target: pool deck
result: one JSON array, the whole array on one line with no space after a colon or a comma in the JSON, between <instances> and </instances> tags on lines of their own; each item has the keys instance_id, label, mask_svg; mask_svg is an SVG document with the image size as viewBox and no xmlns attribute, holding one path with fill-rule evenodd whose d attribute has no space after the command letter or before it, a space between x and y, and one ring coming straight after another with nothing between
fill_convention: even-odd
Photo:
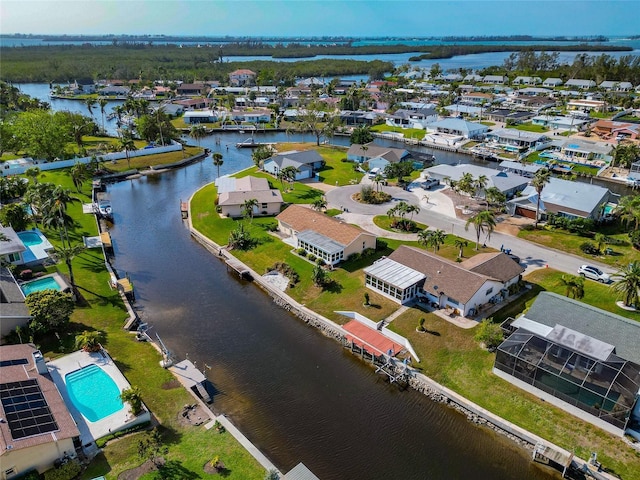
<instances>
[{"instance_id":1,"label":"pool deck","mask_svg":"<svg viewBox=\"0 0 640 480\"><path fill-rule=\"evenodd\" d=\"M33 230L28 230L20 232L17 232L18 237L22 240L21 234L29 233L37 235L42 241L41 243L33 245L24 245L27 249L22 255L24 264L42 261L50 257L48 252L54 248L53 246L40 230L35 229Z\"/></svg>"},{"instance_id":2,"label":"pool deck","mask_svg":"<svg viewBox=\"0 0 640 480\"><path fill-rule=\"evenodd\" d=\"M21 287L28 284L36 282L43 279L49 278L53 278L60 288L59 287L59 291L68 292L72 289L71 288L63 277L59 273L55 272L54 273L30 280L24 282L20 282ZM20 289L24 292L22 288Z\"/></svg>"},{"instance_id":3,"label":"pool deck","mask_svg":"<svg viewBox=\"0 0 640 480\"><path fill-rule=\"evenodd\" d=\"M79 429L82 445L85 446L110 433L150 420L150 415L146 411L137 417L131 415L127 404L120 410L96 422L91 422L82 415L70 400L65 381L66 375L79 369L93 364L98 366L104 370L116 384L120 391L130 388L130 384L106 352L90 353L82 351L78 351L66 356L47 363L49 372Z\"/></svg>"}]
</instances>

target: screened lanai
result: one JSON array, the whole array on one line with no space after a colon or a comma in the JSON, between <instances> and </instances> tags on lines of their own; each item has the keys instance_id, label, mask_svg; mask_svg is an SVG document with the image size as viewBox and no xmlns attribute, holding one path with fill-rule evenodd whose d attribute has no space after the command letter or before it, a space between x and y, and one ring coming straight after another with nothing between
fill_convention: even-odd
<instances>
[{"instance_id":1,"label":"screened lanai","mask_svg":"<svg viewBox=\"0 0 640 480\"><path fill-rule=\"evenodd\" d=\"M509 336L498 348L495 363L495 368L539 389L604 421L624 430L640 389L640 366L616 356L614 346L556 324L554 328L534 333L521 328Z\"/></svg>"}]
</instances>

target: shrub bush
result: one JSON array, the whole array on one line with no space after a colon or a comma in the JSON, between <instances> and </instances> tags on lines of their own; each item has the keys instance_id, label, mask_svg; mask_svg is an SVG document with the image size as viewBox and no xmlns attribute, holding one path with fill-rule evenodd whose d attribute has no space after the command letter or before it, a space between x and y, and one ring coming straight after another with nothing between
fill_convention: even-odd
<instances>
[{"instance_id":1,"label":"shrub bush","mask_svg":"<svg viewBox=\"0 0 640 480\"><path fill-rule=\"evenodd\" d=\"M307 253L305 249L303 248L298 248L297 251L298 255L303 256L301 257L306 257Z\"/></svg>"},{"instance_id":2,"label":"shrub bush","mask_svg":"<svg viewBox=\"0 0 640 480\"><path fill-rule=\"evenodd\" d=\"M494 323L492 318L487 318L481 322L474 337L476 341L483 343L489 351L494 351L499 346L503 339L503 334L502 330L498 324Z\"/></svg>"},{"instance_id":3,"label":"shrub bush","mask_svg":"<svg viewBox=\"0 0 640 480\"><path fill-rule=\"evenodd\" d=\"M629 235L632 246L636 249L640 250L640 230L636 230L636 231L630 233Z\"/></svg>"},{"instance_id":4,"label":"shrub bush","mask_svg":"<svg viewBox=\"0 0 640 480\"><path fill-rule=\"evenodd\" d=\"M78 476L81 472L82 468L78 462L72 460L63 465L58 468L54 468L49 470L44 473L44 480L72 480Z\"/></svg>"},{"instance_id":5,"label":"shrub bush","mask_svg":"<svg viewBox=\"0 0 640 480\"><path fill-rule=\"evenodd\" d=\"M598 254L599 252L596 246L596 245L591 242L583 242L579 247L581 251L587 254L594 255Z\"/></svg>"},{"instance_id":6,"label":"shrub bush","mask_svg":"<svg viewBox=\"0 0 640 480\"><path fill-rule=\"evenodd\" d=\"M307 258L312 262L316 262L315 261L317 257L313 254L309 254Z\"/></svg>"},{"instance_id":7,"label":"shrub bush","mask_svg":"<svg viewBox=\"0 0 640 480\"><path fill-rule=\"evenodd\" d=\"M321 258L317 258L316 260L316 264L322 266L323 266L327 263Z\"/></svg>"},{"instance_id":8,"label":"shrub bush","mask_svg":"<svg viewBox=\"0 0 640 480\"><path fill-rule=\"evenodd\" d=\"M354 262L360 259L361 257L360 253L355 252L349 255L347 260L350 262Z\"/></svg>"}]
</instances>

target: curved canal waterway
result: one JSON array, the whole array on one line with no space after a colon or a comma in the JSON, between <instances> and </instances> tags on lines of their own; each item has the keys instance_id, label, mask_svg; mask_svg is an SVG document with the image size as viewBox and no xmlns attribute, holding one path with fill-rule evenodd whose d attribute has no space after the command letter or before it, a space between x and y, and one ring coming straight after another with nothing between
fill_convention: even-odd
<instances>
[{"instance_id":1,"label":"curved canal waterway","mask_svg":"<svg viewBox=\"0 0 640 480\"><path fill-rule=\"evenodd\" d=\"M111 232L114 244L117 271L129 274L136 288L137 307L152 329L179 358L187 357L203 368L218 391L213 404L214 411L224 413L285 473L302 460L320 479L443 479L462 478L485 479L539 479L560 478L540 465L532 463L528 453L492 431L474 426L462 415L411 390L401 391L374 373L373 369L345 350L340 345L278 307L259 288L228 273L224 264L192 240L179 215L179 201L188 199L192 193L215 178L215 168L210 159L161 175L109 185L116 222ZM250 149L228 148L211 137L202 142L224 154L223 174L251 166Z\"/></svg>"}]
</instances>

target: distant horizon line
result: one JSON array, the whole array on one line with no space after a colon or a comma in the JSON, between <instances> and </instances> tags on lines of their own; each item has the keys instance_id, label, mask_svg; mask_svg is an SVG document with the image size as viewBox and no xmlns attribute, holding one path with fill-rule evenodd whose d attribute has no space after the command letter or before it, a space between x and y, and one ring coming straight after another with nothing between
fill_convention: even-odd
<instances>
[{"instance_id":1,"label":"distant horizon line","mask_svg":"<svg viewBox=\"0 0 640 480\"><path fill-rule=\"evenodd\" d=\"M503 38L526 37L534 39L555 38L578 39L600 37L613 38L640 37L640 33L618 34L590 34L586 35L550 34L543 35L521 34L487 34L465 35L452 34L448 35L412 35L408 34L398 35L377 35L373 34L353 35L298 35L294 34L286 35L259 35L229 34L223 35L189 34L121 33L79 33L75 34L65 33L27 33L15 32L13 33L0 33L0 37L32 37L36 38L51 37L103 37L107 38L120 37L193 38L240 38L277 39L281 38L296 39L417 39L472 38Z\"/></svg>"}]
</instances>

